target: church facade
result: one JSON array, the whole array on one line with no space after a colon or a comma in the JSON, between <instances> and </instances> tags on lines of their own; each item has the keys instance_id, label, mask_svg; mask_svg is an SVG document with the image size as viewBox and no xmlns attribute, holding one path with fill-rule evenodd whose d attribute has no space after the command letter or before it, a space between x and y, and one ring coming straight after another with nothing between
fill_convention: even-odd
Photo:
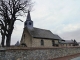
<instances>
[{"instance_id":1,"label":"church facade","mask_svg":"<svg viewBox=\"0 0 80 60\"><path fill-rule=\"evenodd\" d=\"M54 34L49 30L37 28L33 27L33 20L32 22L31 18L29 10L28 13L27 18L24 24L23 34L22 35L20 43L22 45L24 45L28 47L48 47L59 46L59 40L61 40L61 39L58 35Z\"/></svg>"}]
</instances>

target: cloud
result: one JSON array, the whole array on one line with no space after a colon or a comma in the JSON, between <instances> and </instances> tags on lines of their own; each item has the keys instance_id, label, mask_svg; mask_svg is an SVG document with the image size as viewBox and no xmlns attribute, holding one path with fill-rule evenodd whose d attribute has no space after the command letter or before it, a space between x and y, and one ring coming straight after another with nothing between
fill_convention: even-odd
<instances>
[{"instance_id":1,"label":"cloud","mask_svg":"<svg viewBox=\"0 0 80 60\"><path fill-rule=\"evenodd\" d=\"M63 39L68 40L74 39L79 42L80 42L80 29L70 32L64 32L66 33L59 34Z\"/></svg>"},{"instance_id":2,"label":"cloud","mask_svg":"<svg viewBox=\"0 0 80 60\"><path fill-rule=\"evenodd\" d=\"M41 4L41 1L37 1L36 0L36 4L38 2L39 3L39 7L37 4L37 6L39 9L34 8L37 10L33 12L34 13L34 12L37 13L39 11L41 12L36 15L37 14L33 14L31 15L34 16L36 18L38 16L40 17L36 19L34 19L33 17L35 24L36 28L37 27L50 29L53 30L51 29L58 30L55 32L59 31L63 30L62 29L66 32L65 28L66 29L69 27L72 27L73 29L74 25L78 24L79 25L78 21L79 23L80 21L80 16L79 18L80 14L80 11L79 13L80 9L79 5L80 5L78 0L77 1L73 0L66 0L68 1L64 0L51 0L53 1L45 0L47 1L43 0ZM67 25L68 27L66 27ZM38 26L39 25L41 26Z\"/></svg>"}]
</instances>

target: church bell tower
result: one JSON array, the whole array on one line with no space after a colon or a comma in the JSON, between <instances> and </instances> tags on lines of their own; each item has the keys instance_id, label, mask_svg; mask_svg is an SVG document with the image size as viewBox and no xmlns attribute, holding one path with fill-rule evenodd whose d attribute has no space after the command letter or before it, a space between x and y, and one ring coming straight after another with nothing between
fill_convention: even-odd
<instances>
[{"instance_id":1,"label":"church bell tower","mask_svg":"<svg viewBox=\"0 0 80 60\"><path fill-rule=\"evenodd\" d=\"M31 20L30 11L28 11L27 18L24 24L24 28L26 28L26 27L31 30L33 30L33 21Z\"/></svg>"}]
</instances>

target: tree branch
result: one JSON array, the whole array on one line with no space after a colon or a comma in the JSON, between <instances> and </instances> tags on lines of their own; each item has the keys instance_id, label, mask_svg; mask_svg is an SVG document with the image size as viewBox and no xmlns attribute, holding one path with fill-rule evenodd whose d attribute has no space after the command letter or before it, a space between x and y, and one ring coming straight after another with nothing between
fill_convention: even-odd
<instances>
[{"instance_id":1,"label":"tree branch","mask_svg":"<svg viewBox=\"0 0 80 60\"><path fill-rule=\"evenodd\" d=\"M21 21L22 22L24 22L20 19L15 19Z\"/></svg>"}]
</instances>

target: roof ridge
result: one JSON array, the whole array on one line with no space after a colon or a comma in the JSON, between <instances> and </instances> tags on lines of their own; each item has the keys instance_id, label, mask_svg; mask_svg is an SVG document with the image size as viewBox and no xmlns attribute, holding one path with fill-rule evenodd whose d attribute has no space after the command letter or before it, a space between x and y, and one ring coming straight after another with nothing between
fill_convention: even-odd
<instances>
[{"instance_id":1,"label":"roof ridge","mask_svg":"<svg viewBox=\"0 0 80 60\"><path fill-rule=\"evenodd\" d=\"M43 29L34 27L34 28L43 30L47 30L48 29ZM50 31L49 29L48 31Z\"/></svg>"}]
</instances>

